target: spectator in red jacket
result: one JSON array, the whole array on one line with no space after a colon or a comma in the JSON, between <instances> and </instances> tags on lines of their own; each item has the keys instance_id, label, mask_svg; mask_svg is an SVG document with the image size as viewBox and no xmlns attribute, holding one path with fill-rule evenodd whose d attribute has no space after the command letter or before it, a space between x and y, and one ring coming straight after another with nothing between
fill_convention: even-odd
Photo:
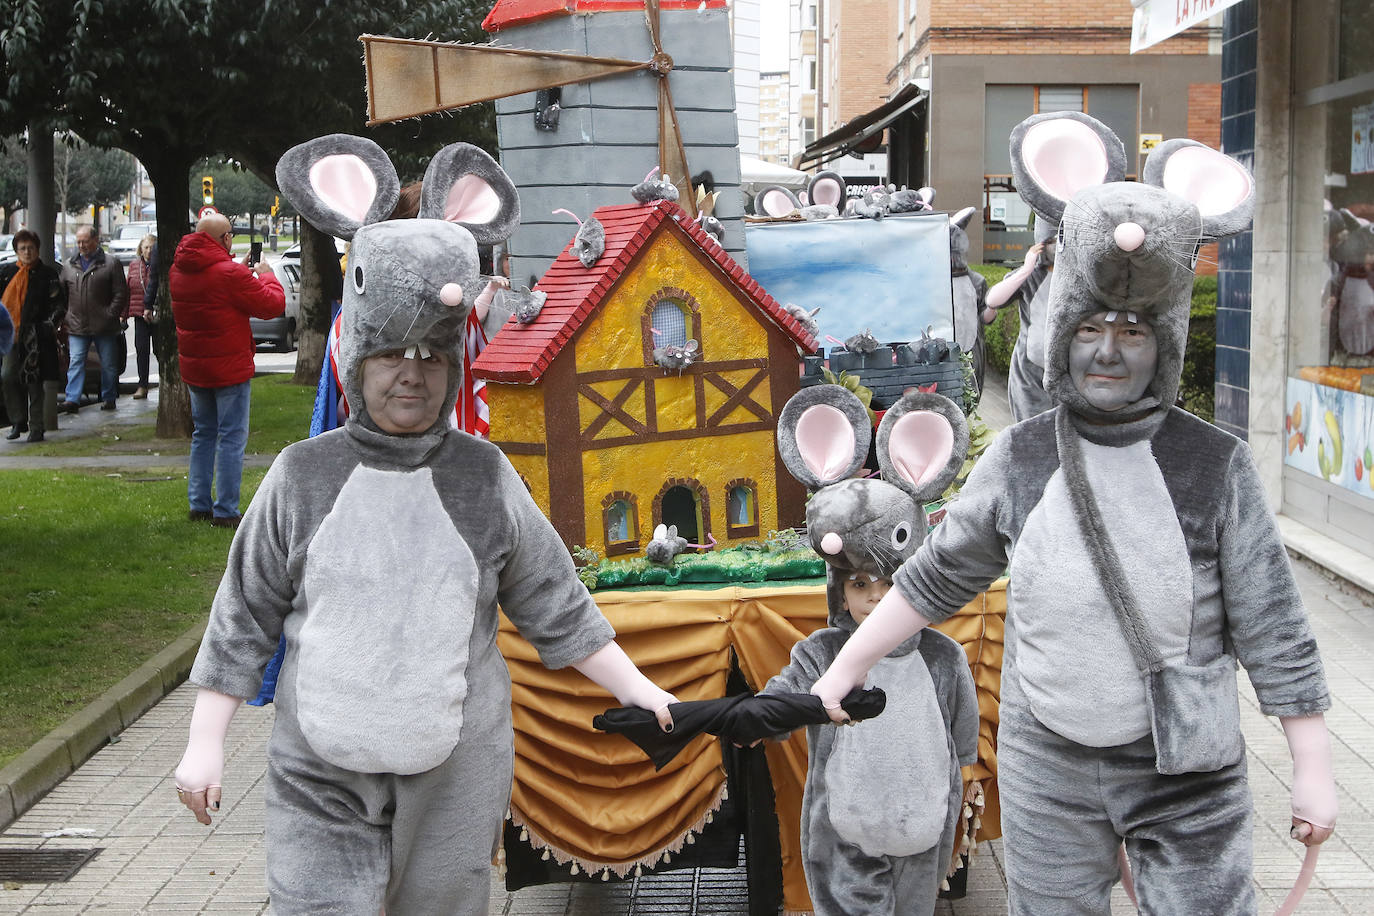
<instances>
[{"instance_id":1,"label":"spectator in red jacket","mask_svg":"<svg viewBox=\"0 0 1374 916\"><path fill-rule=\"evenodd\" d=\"M254 374L255 346L249 322L250 315L264 320L281 316L285 309L284 291L268 265L261 263L249 268L247 260L235 261L231 253L232 225L224 215L212 214L200 220L195 232L184 237L176 249L169 276L170 295L177 332L181 376L190 389L193 427L188 484L189 519L211 521L212 525L235 528L238 524L241 473L249 419L250 381Z\"/></svg>"}]
</instances>

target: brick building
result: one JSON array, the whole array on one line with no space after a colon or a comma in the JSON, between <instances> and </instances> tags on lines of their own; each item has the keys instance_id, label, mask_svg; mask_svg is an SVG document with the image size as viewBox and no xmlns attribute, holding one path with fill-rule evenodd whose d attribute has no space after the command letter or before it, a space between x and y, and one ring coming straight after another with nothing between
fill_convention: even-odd
<instances>
[{"instance_id":1,"label":"brick building","mask_svg":"<svg viewBox=\"0 0 1374 916\"><path fill-rule=\"evenodd\" d=\"M981 206L985 220L968 228L974 259L1018 261L1030 234L1026 229L1030 214L1011 186L1007 139L1013 126L1035 112L1083 110L1113 127L1127 146L1128 173L1135 175L1151 137L1191 136L1215 146L1219 140L1221 60L1219 27L1199 26L1139 54L1129 54L1133 12L1130 2L1005 0L996 3L959 0L831 0L824 4L825 38L817 50L825 93L820 102L827 130L803 153L803 168L850 160L847 153L886 143L888 180L914 187L934 185L943 209Z\"/></svg>"}]
</instances>

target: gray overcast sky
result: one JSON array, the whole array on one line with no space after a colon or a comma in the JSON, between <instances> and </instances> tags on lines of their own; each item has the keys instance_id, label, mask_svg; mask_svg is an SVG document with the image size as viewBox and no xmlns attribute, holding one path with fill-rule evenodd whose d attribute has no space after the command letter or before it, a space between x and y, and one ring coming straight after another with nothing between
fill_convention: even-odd
<instances>
[{"instance_id":1,"label":"gray overcast sky","mask_svg":"<svg viewBox=\"0 0 1374 916\"><path fill-rule=\"evenodd\" d=\"M761 38L761 70L766 71L786 70L788 66L788 0L760 0Z\"/></svg>"}]
</instances>

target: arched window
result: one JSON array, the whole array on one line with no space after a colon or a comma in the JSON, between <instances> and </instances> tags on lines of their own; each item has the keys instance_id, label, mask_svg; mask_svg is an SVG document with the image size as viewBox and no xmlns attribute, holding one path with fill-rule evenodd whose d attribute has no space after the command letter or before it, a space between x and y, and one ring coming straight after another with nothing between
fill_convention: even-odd
<instances>
[{"instance_id":1,"label":"arched window","mask_svg":"<svg viewBox=\"0 0 1374 916\"><path fill-rule=\"evenodd\" d=\"M704 347L699 306L690 293L680 288L664 287L648 298L642 314L643 356L645 365L654 365L653 350L669 346L682 347L690 340L697 340L699 351Z\"/></svg>"},{"instance_id":2,"label":"arched window","mask_svg":"<svg viewBox=\"0 0 1374 916\"><path fill-rule=\"evenodd\" d=\"M651 313L651 327L655 330L653 336L656 347L671 346L684 346L688 339L687 326L687 318L681 305L671 300L662 300L655 305Z\"/></svg>"},{"instance_id":3,"label":"arched window","mask_svg":"<svg viewBox=\"0 0 1374 916\"><path fill-rule=\"evenodd\" d=\"M634 496L626 492L614 492L605 497L602 502L602 514L604 541L607 557L639 551L637 504Z\"/></svg>"},{"instance_id":4,"label":"arched window","mask_svg":"<svg viewBox=\"0 0 1374 916\"><path fill-rule=\"evenodd\" d=\"M747 479L738 479L729 483L726 488L726 535L731 538L748 537L757 537L759 533L759 511L757 499L757 486L754 481Z\"/></svg>"}]
</instances>

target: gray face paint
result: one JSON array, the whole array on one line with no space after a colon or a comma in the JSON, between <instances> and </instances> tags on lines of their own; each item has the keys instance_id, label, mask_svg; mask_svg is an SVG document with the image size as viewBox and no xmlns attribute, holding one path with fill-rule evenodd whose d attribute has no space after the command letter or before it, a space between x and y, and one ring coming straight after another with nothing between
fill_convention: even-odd
<instances>
[{"instance_id":1,"label":"gray face paint","mask_svg":"<svg viewBox=\"0 0 1374 916\"><path fill-rule=\"evenodd\" d=\"M1158 347L1153 328L1133 312L1103 311L1092 314L1080 322L1069 344L1069 375L1076 389L1095 408L1108 412L1118 410L1141 399L1155 374L1158 360Z\"/></svg>"}]
</instances>

